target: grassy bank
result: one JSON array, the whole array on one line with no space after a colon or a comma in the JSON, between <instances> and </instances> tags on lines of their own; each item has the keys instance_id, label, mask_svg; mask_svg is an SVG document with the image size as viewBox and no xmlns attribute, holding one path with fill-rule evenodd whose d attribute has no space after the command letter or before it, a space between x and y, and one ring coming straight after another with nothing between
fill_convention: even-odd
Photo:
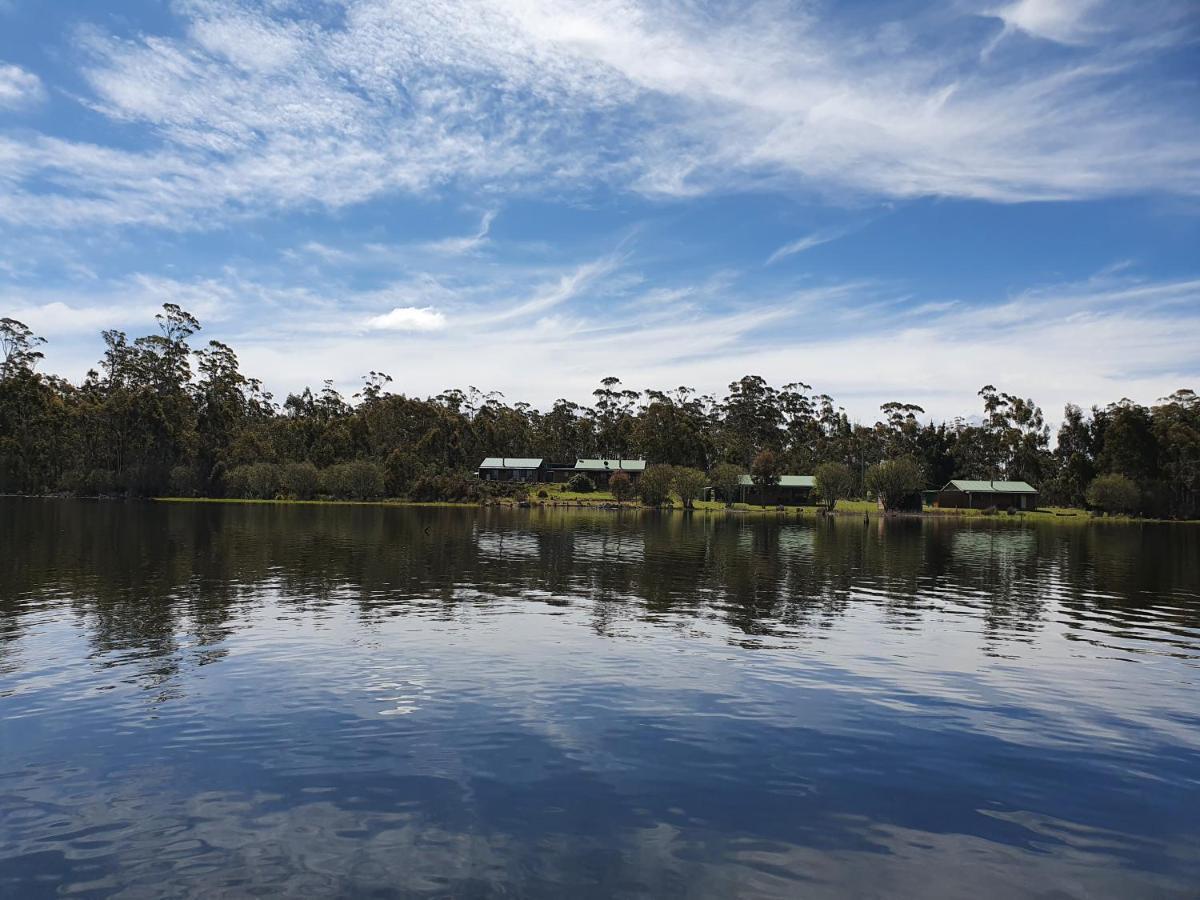
<instances>
[{"instance_id":1,"label":"grassy bank","mask_svg":"<svg viewBox=\"0 0 1200 900\"><path fill-rule=\"evenodd\" d=\"M483 506L571 508L584 509L636 510L647 509L637 500L620 502L608 491L577 492L566 490L564 485L535 485L527 502L504 498L484 503L472 501L415 501L399 498L375 500L299 499L255 499L188 497L154 497L153 502L259 505L368 506L429 508L478 508ZM986 514L978 509L943 509L927 507L919 513L897 514L905 517L935 519L976 519L1050 523L1072 525L1103 524L1154 524L1159 523L1200 524L1200 520L1167 520L1115 515L1097 516L1084 509L1049 507L1026 511ZM823 508L816 506L787 506L782 508L738 502L728 507L723 501L697 500L693 505L694 510L709 513L788 516L815 519L824 514ZM837 504L831 515L849 517L876 516L882 515L874 500L841 500ZM671 509L682 510L682 504L677 497ZM544 490L546 497L537 496Z\"/></svg>"}]
</instances>

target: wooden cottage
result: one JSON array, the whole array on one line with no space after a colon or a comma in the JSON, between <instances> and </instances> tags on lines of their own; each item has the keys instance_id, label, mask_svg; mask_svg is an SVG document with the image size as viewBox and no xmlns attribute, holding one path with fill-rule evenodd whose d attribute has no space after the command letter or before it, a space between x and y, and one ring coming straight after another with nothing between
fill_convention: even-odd
<instances>
[{"instance_id":1,"label":"wooden cottage","mask_svg":"<svg viewBox=\"0 0 1200 900\"><path fill-rule=\"evenodd\" d=\"M554 480L564 482L577 474L586 474L597 488L605 488L610 477L614 472L622 471L629 475L632 481L637 482L647 465L645 459L593 459L579 458L572 467L555 467Z\"/></svg>"},{"instance_id":2,"label":"wooden cottage","mask_svg":"<svg viewBox=\"0 0 1200 900\"><path fill-rule=\"evenodd\" d=\"M743 473L740 477L740 498L742 502L766 505L803 505L812 503L816 477L807 475L780 475L778 483L767 486L759 486L754 483L752 476Z\"/></svg>"},{"instance_id":3,"label":"wooden cottage","mask_svg":"<svg viewBox=\"0 0 1200 900\"><path fill-rule=\"evenodd\" d=\"M490 481L535 483L546 480L544 476L546 471L545 461L541 458L488 457L484 459L478 468L479 478Z\"/></svg>"},{"instance_id":4,"label":"wooden cottage","mask_svg":"<svg viewBox=\"0 0 1200 900\"><path fill-rule=\"evenodd\" d=\"M940 508L985 509L991 507L1002 509L1013 507L1019 509L1036 509L1039 491L1024 481L968 480L958 479L949 481L937 494L934 505Z\"/></svg>"}]
</instances>

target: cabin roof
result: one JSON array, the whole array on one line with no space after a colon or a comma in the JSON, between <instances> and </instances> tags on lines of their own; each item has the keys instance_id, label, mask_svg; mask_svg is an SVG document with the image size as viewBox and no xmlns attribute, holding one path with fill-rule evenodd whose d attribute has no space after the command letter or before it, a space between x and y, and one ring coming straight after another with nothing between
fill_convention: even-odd
<instances>
[{"instance_id":1,"label":"cabin roof","mask_svg":"<svg viewBox=\"0 0 1200 900\"><path fill-rule=\"evenodd\" d=\"M955 479L950 481L942 490L953 490L968 493L1036 494L1037 490L1026 482L1022 481L1000 481Z\"/></svg>"},{"instance_id":2,"label":"cabin roof","mask_svg":"<svg viewBox=\"0 0 1200 900\"><path fill-rule=\"evenodd\" d=\"M815 487L815 476L807 475L781 475L775 486L797 488L811 488ZM747 474L742 474L739 479L740 483L744 486L753 486L754 482L752 476Z\"/></svg>"},{"instance_id":3,"label":"cabin roof","mask_svg":"<svg viewBox=\"0 0 1200 900\"><path fill-rule=\"evenodd\" d=\"M541 467L543 463L543 458L493 457L488 457L483 460L479 467L481 469L536 469Z\"/></svg>"},{"instance_id":4,"label":"cabin roof","mask_svg":"<svg viewBox=\"0 0 1200 900\"><path fill-rule=\"evenodd\" d=\"M633 471L640 472L645 470L647 464L645 459L592 459L578 458L573 469L580 471Z\"/></svg>"}]
</instances>

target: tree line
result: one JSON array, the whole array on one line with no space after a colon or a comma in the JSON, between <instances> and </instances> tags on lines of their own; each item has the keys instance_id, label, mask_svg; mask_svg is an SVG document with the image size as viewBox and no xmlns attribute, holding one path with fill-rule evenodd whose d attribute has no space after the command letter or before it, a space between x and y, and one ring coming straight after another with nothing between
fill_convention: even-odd
<instances>
[{"instance_id":1,"label":"tree line","mask_svg":"<svg viewBox=\"0 0 1200 900\"><path fill-rule=\"evenodd\" d=\"M719 398L688 388L634 390L613 376L602 380L588 406L561 398L544 411L471 386L421 398L394 391L391 376L372 370L352 397L345 397L328 381L277 401L258 380L243 373L234 350L220 341L196 341L202 325L176 304L164 304L153 333L131 339L117 329L101 332L104 348L97 366L79 383L38 371L44 341L18 320L0 318L0 492L141 495L474 499L493 489L474 476L484 456L641 458L706 474L717 484L735 471L810 474L834 464L845 495L864 496L904 474L922 487L937 488L952 478L1024 480L1040 488L1043 505L1083 506L1091 500L1132 513L1194 518L1200 511L1200 397L1182 389L1148 407L1126 399L1087 411L1068 404L1053 444L1043 412L1034 401L984 385L977 414L936 423L915 403L886 402L874 423L855 422L828 396L799 381L775 387L756 374L741 377Z\"/></svg>"}]
</instances>

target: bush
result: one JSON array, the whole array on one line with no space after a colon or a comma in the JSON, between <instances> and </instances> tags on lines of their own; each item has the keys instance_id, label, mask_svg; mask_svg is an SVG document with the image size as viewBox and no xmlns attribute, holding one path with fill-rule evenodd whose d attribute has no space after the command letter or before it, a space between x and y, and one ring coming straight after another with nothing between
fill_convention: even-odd
<instances>
[{"instance_id":1,"label":"bush","mask_svg":"<svg viewBox=\"0 0 1200 900\"><path fill-rule=\"evenodd\" d=\"M288 463L282 468L281 479L283 488L290 497L301 500L308 500L313 498L318 492L320 485L320 474L315 465L308 461Z\"/></svg>"},{"instance_id":2,"label":"bush","mask_svg":"<svg viewBox=\"0 0 1200 900\"><path fill-rule=\"evenodd\" d=\"M64 491L80 496L96 496L111 495L118 491L115 473L106 469L93 469L86 472L79 470L73 470L63 476L61 486Z\"/></svg>"},{"instance_id":3,"label":"bush","mask_svg":"<svg viewBox=\"0 0 1200 900\"><path fill-rule=\"evenodd\" d=\"M280 469L272 463L254 463L235 467L227 472L225 478L225 492L227 496L248 499L274 499L278 495L281 485Z\"/></svg>"},{"instance_id":4,"label":"bush","mask_svg":"<svg viewBox=\"0 0 1200 900\"><path fill-rule=\"evenodd\" d=\"M834 462L828 462L817 466L815 473L815 491L821 502L827 509L833 510L838 500L850 497L855 487L854 475L846 464Z\"/></svg>"},{"instance_id":5,"label":"bush","mask_svg":"<svg viewBox=\"0 0 1200 900\"><path fill-rule=\"evenodd\" d=\"M385 485L388 495L395 497L404 496L408 494L414 481L423 473L424 467L418 458L407 450L396 449L391 452L384 463L385 475Z\"/></svg>"},{"instance_id":6,"label":"bush","mask_svg":"<svg viewBox=\"0 0 1200 900\"><path fill-rule=\"evenodd\" d=\"M877 496L884 510L898 510L911 507L914 495L918 495L924 484L924 478L920 465L910 457L901 457L893 460L887 460L869 468L866 473L866 487Z\"/></svg>"},{"instance_id":7,"label":"bush","mask_svg":"<svg viewBox=\"0 0 1200 900\"><path fill-rule=\"evenodd\" d=\"M719 497L729 506L736 501L741 491L741 479L744 473L740 467L726 463L722 463L715 466L710 473L709 478Z\"/></svg>"},{"instance_id":8,"label":"bush","mask_svg":"<svg viewBox=\"0 0 1200 900\"><path fill-rule=\"evenodd\" d=\"M383 496L385 491L385 480L383 467L373 462L358 460L327 467L321 474L321 487L324 492L337 499L368 500L377 499Z\"/></svg>"},{"instance_id":9,"label":"bush","mask_svg":"<svg viewBox=\"0 0 1200 900\"><path fill-rule=\"evenodd\" d=\"M675 467L672 472L671 487L679 496L685 508L692 508L694 500L702 498L707 485L707 478L702 471L687 467Z\"/></svg>"},{"instance_id":10,"label":"bush","mask_svg":"<svg viewBox=\"0 0 1200 900\"><path fill-rule=\"evenodd\" d=\"M631 499L637 494L632 479L628 473L623 471L617 471L612 474L609 479L608 486L615 499L619 501L623 501Z\"/></svg>"},{"instance_id":11,"label":"bush","mask_svg":"<svg viewBox=\"0 0 1200 900\"><path fill-rule=\"evenodd\" d=\"M198 493L199 479L193 467L186 465L177 465L171 469L169 479L169 488L171 495L179 497L187 497L194 496Z\"/></svg>"},{"instance_id":12,"label":"bush","mask_svg":"<svg viewBox=\"0 0 1200 900\"><path fill-rule=\"evenodd\" d=\"M543 488L538 490L536 495L538 498L543 500L548 499L549 495L547 491Z\"/></svg>"},{"instance_id":13,"label":"bush","mask_svg":"<svg viewBox=\"0 0 1200 900\"><path fill-rule=\"evenodd\" d=\"M1088 505L1110 514L1115 513L1133 514L1141 508L1141 494L1135 482L1124 475L1113 473L1099 476L1091 482L1086 493Z\"/></svg>"},{"instance_id":14,"label":"bush","mask_svg":"<svg viewBox=\"0 0 1200 900\"><path fill-rule=\"evenodd\" d=\"M579 493L589 493L595 490L595 486L592 480L586 475L582 473L576 473L566 482L568 490Z\"/></svg>"},{"instance_id":15,"label":"bush","mask_svg":"<svg viewBox=\"0 0 1200 900\"><path fill-rule=\"evenodd\" d=\"M669 499L673 480L673 468L668 465L653 465L646 468L638 482L638 493L644 504L651 506L660 506Z\"/></svg>"},{"instance_id":16,"label":"bush","mask_svg":"<svg viewBox=\"0 0 1200 900\"><path fill-rule=\"evenodd\" d=\"M473 500L485 496L500 496L504 490L511 491L511 485L505 486L495 483L481 482L477 479L458 473L449 473L441 474L425 473L418 476L409 488L409 499L424 502Z\"/></svg>"}]
</instances>

